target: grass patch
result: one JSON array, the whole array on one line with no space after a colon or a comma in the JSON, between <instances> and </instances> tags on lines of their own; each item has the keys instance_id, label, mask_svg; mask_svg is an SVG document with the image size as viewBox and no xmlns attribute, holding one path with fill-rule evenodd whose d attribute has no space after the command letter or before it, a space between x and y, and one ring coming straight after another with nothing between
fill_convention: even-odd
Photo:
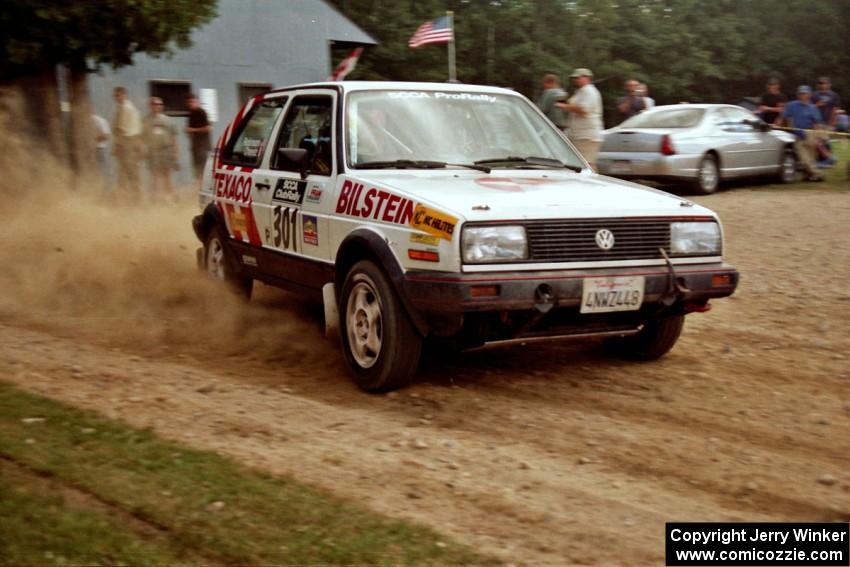
<instances>
[{"instance_id":1,"label":"grass patch","mask_svg":"<svg viewBox=\"0 0 850 567\"><path fill-rule=\"evenodd\" d=\"M0 530L0 560L10 564L45 564L59 556L72 563L172 564L177 563L261 564L494 564L494 559L480 556L424 527L383 517L353 503L292 479L251 469L212 453L190 449L155 437L150 431L134 429L123 424L25 392L0 381L0 457L6 462L0 469L0 516L13 528ZM85 496L97 506L75 505L63 496L62 487ZM37 489L37 483L47 483L50 487Z\"/></svg>"}]
</instances>

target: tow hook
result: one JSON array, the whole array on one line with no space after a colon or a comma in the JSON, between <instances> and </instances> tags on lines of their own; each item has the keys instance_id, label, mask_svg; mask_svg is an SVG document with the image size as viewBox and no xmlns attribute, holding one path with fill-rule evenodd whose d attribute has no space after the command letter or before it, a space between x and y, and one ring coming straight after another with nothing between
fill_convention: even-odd
<instances>
[{"instance_id":1,"label":"tow hook","mask_svg":"<svg viewBox=\"0 0 850 567\"><path fill-rule=\"evenodd\" d=\"M555 306L557 299L554 291L549 284L543 283L538 286L535 291L535 302L534 306L537 311L543 314L547 313Z\"/></svg>"},{"instance_id":2,"label":"tow hook","mask_svg":"<svg viewBox=\"0 0 850 567\"><path fill-rule=\"evenodd\" d=\"M666 263L668 270L668 277L666 289L660 300L663 305L670 306L674 304L680 295L691 291L681 282L669 257L663 248L658 248L661 254Z\"/></svg>"}]
</instances>

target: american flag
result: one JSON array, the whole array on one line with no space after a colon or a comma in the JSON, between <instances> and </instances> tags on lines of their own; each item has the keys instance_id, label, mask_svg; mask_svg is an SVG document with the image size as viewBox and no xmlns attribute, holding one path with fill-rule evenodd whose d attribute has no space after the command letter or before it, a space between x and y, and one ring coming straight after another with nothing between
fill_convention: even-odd
<instances>
[{"instance_id":1,"label":"american flag","mask_svg":"<svg viewBox=\"0 0 850 567\"><path fill-rule=\"evenodd\" d=\"M409 40L409 48L417 48L423 45L433 43L443 43L455 41L451 22L448 16L444 16L431 21L426 22L420 26Z\"/></svg>"}]
</instances>

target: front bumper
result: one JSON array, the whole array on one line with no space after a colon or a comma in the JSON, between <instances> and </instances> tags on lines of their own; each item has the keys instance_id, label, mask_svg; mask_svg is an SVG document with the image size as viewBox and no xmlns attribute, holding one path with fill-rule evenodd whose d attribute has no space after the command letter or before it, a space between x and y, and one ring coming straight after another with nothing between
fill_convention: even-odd
<instances>
[{"instance_id":1,"label":"front bumper","mask_svg":"<svg viewBox=\"0 0 850 567\"><path fill-rule=\"evenodd\" d=\"M705 304L709 299L729 296L736 290L740 275L733 266L723 263L714 263L671 267L663 266L582 270L560 270L532 272L464 273L414 272L405 273L404 287L408 300L418 311L437 313L460 313L538 309L550 303L552 307L565 308L579 306L582 298L583 280L590 277L617 276L643 276L645 280L644 305L656 303Z\"/></svg>"}]
</instances>

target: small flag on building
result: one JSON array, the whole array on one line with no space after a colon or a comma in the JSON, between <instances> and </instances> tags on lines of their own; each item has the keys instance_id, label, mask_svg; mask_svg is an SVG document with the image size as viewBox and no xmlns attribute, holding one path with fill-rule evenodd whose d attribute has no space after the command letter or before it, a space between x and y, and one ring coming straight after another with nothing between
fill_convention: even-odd
<instances>
[{"instance_id":1,"label":"small flag on building","mask_svg":"<svg viewBox=\"0 0 850 567\"><path fill-rule=\"evenodd\" d=\"M432 43L445 43L454 41L454 36L452 22L450 16L444 16L431 21L426 22L420 26L409 40L409 48L415 48Z\"/></svg>"},{"instance_id":2,"label":"small flag on building","mask_svg":"<svg viewBox=\"0 0 850 567\"><path fill-rule=\"evenodd\" d=\"M355 68L363 49L361 46L353 50L348 56L339 63L329 78L328 81L342 81Z\"/></svg>"}]
</instances>

